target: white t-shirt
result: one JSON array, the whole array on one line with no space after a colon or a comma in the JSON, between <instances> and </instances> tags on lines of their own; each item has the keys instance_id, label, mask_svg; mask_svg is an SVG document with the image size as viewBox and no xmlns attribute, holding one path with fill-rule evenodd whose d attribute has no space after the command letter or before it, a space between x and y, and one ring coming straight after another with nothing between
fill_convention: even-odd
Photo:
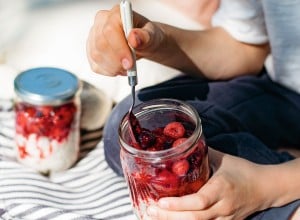
<instances>
[{"instance_id":1,"label":"white t-shirt","mask_svg":"<svg viewBox=\"0 0 300 220\"><path fill-rule=\"evenodd\" d=\"M221 0L220 7L213 18L213 26L221 26L226 30L236 39L242 42L254 44L261 44L269 42L271 47L271 53L268 57L265 64L271 79L290 89L295 91L300 94L300 14L300 0Z\"/></svg>"}]
</instances>

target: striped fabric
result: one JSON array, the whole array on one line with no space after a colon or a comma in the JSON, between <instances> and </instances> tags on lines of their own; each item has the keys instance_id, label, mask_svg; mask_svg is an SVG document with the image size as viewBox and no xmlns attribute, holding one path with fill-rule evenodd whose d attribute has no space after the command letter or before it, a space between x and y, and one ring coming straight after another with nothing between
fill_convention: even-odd
<instances>
[{"instance_id":1,"label":"striped fabric","mask_svg":"<svg viewBox=\"0 0 300 220\"><path fill-rule=\"evenodd\" d=\"M14 115L12 107L12 101L2 100L0 102L0 219L11 220L88 220L101 219L132 220L136 219L132 211L127 187L124 179L115 175L113 171L109 168L104 158L103 143L100 139L102 135L102 129L91 131L82 131L82 138L80 159L75 166L66 171L44 176L22 165L16 161L14 151Z\"/></svg>"}]
</instances>

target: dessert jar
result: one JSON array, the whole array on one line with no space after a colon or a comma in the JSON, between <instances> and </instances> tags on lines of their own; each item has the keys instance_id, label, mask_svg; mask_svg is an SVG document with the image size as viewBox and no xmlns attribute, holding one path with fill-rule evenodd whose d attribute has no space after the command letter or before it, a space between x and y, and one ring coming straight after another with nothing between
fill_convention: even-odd
<instances>
[{"instance_id":1,"label":"dessert jar","mask_svg":"<svg viewBox=\"0 0 300 220\"><path fill-rule=\"evenodd\" d=\"M195 193L202 187L209 177L208 150L202 131L201 121L199 116L193 107L182 101L171 99L156 99L140 104L134 108L134 114L140 126L136 131L135 135L138 143L132 141L128 120L129 117L124 116L119 128L119 139L121 148L120 155L123 172L129 188L132 203L135 213L139 219L145 219L147 206L158 201L161 197L169 197L180 196Z\"/></svg>"},{"instance_id":2,"label":"dessert jar","mask_svg":"<svg viewBox=\"0 0 300 220\"><path fill-rule=\"evenodd\" d=\"M46 173L60 171L70 168L78 158L80 138L80 116L81 112L80 95L80 82L75 75L62 69L54 68L42 67L28 70L20 73L14 80L14 87L16 95L15 104L15 138L17 159L23 164L28 166L42 173Z\"/></svg>"}]
</instances>

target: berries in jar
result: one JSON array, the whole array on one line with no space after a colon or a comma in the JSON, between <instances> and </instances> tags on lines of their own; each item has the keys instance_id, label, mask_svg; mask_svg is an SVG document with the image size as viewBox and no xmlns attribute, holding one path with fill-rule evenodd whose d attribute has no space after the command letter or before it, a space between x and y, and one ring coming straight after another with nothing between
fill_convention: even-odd
<instances>
[{"instance_id":1,"label":"berries in jar","mask_svg":"<svg viewBox=\"0 0 300 220\"><path fill-rule=\"evenodd\" d=\"M121 147L120 155L123 172L129 188L131 198L135 213L140 220L145 219L147 206L156 202L163 197L174 197L195 193L202 187L209 177L208 150L202 131L200 118L194 108L186 103L178 100L170 99L156 99L140 104L134 108L134 118L129 119L133 121L134 127L130 130L127 115L122 119L119 129L119 139ZM135 138L132 138L132 133L134 133Z\"/></svg>"},{"instance_id":2,"label":"berries in jar","mask_svg":"<svg viewBox=\"0 0 300 220\"><path fill-rule=\"evenodd\" d=\"M78 157L80 136L80 121L81 107L79 94L80 92L80 82L75 75L67 71L56 68L41 67L27 70L21 73L15 78L14 85L16 95L15 106L15 132L16 152L17 158L21 163L30 167L42 173L46 173L65 170L69 168L74 164Z\"/></svg>"}]
</instances>

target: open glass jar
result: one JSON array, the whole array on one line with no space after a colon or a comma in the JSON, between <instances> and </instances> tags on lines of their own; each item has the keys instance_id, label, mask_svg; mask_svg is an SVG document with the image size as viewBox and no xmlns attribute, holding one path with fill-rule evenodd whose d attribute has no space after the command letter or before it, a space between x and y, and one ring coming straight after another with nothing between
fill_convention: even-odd
<instances>
[{"instance_id":1,"label":"open glass jar","mask_svg":"<svg viewBox=\"0 0 300 220\"><path fill-rule=\"evenodd\" d=\"M142 129L140 134L137 134L138 146L132 143L131 137L129 131L128 117L124 116L119 128L119 139L121 147L120 155L123 172L129 188L131 198L135 213L139 219L145 219L146 211L147 206L158 201L161 197L181 196L197 192L209 178L208 149L202 131L200 117L193 107L184 102L172 99L156 99L141 104L135 107L133 111Z\"/></svg>"},{"instance_id":2,"label":"open glass jar","mask_svg":"<svg viewBox=\"0 0 300 220\"><path fill-rule=\"evenodd\" d=\"M81 112L80 97L80 83L77 77L69 72L61 69L53 68L46 68L42 67L28 70L21 73L15 78L14 85L15 91L17 96L15 102L15 130L16 152L17 157L20 162L40 172L45 173L64 170L72 166L78 157L80 136L80 116Z\"/></svg>"}]
</instances>

